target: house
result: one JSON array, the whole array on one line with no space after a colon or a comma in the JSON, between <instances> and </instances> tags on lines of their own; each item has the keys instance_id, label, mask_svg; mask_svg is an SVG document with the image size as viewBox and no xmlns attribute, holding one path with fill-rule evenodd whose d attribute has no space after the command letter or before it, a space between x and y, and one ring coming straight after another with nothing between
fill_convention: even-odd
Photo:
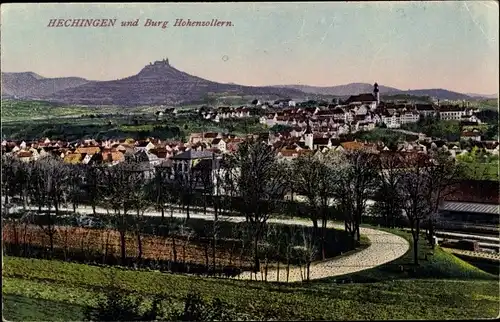
<instances>
[{"instance_id":1,"label":"house","mask_svg":"<svg viewBox=\"0 0 500 322\"><path fill-rule=\"evenodd\" d=\"M36 148L32 147L28 150L28 151L32 153L32 155L31 159L34 161L36 161L40 158L40 154Z\"/></svg>"},{"instance_id":2,"label":"house","mask_svg":"<svg viewBox=\"0 0 500 322\"><path fill-rule=\"evenodd\" d=\"M65 155L63 161L64 163L73 164L80 164L86 155L81 153L72 153Z\"/></svg>"},{"instance_id":3,"label":"house","mask_svg":"<svg viewBox=\"0 0 500 322\"><path fill-rule=\"evenodd\" d=\"M332 144L330 138L318 137L314 138L313 139L313 150L317 150L317 149L321 150L324 148L330 149L332 146Z\"/></svg>"},{"instance_id":4,"label":"house","mask_svg":"<svg viewBox=\"0 0 500 322\"><path fill-rule=\"evenodd\" d=\"M355 130L358 131L370 131L374 129L375 127L375 123L371 122L363 121L358 121L355 125Z\"/></svg>"},{"instance_id":5,"label":"house","mask_svg":"<svg viewBox=\"0 0 500 322\"><path fill-rule=\"evenodd\" d=\"M468 124L466 125L473 124L481 124L481 121L477 116L473 115L462 115L461 117L461 121L462 125Z\"/></svg>"},{"instance_id":6,"label":"house","mask_svg":"<svg viewBox=\"0 0 500 322\"><path fill-rule=\"evenodd\" d=\"M487 152L492 154L495 155L499 155L499 150L500 146L498 141L484 141L484 147Z\"/></svg>"},{"instance_id":7,"label":"house","mask_svg":"<svg viewBox=\"0 0 500 322\"><path fill-rule=\"evenodd\" d=\"M178 112L176 108L172 107L171 108L167 108L164 110L164 114L169 115L173 115L175 116Z\"/></svg>"},{"instance_id":8,"label":"house","mask_svg":"<svg viewBox=\"0 0 500 322\"><path fill-rule=\"evenodd\" d=\"M468 140L481 141L481 134L479 130L475 129L471 130L473 131L462 131L460 138L462 140Z\"/></svg>"},{"instance_id":9,"label":"house","mask_svg":"<svg viewBox=\"0 0 500 322\"><path fill-rule=\"evenodd\" d=\"M148 150L140 150L134 155L135 159L139 162L149 163L153 166L159 165L161 162L157 155L154 154L149 152Z\"/></svg>"},{"instance_id":10,"label":"house","mask_svg":"<svg viewBox=\"0 0 500 322\"><path fill-rule=\"evenodd\" d=\"M463 115L467 114L466 113L465 109L461 107L458 105L447 105L445 106L440 106L438 111L440 119L443 120L456 120L460 121Z\"/></svg>"},{"instance_id":11,"label":"house","mask_svg":"<svg viewBox=\"0 0 500 322\"><path fill-rule=\"evenodd\" d=\"M396 112L392 114L387 111L381 116L381 122L385 124L387 127L388 128L400 128L401 126L401 122L400 118L399 113Z\"/></svg>"},{"instance_id":12,"label":"house","mask_svg":"<svg viewBox=\"0 0 500 322\"><path fill-rule=\"evenodd\" d=\"M364 144L360 142L354 141L350 141L346 142L340 143L341 148L346 151L351 151L360 150L364 148Z\"/></svg>"},{"instance_id":13,"label":"house","mask_svg":"<svg viewBox=\"0 0 500 322\"><path fill-rule=\"evenodd\" d=\"M351 95L346 101L345 103L349 105L354 104L364 104L368 105L370 109L375 109L377 106L377 98L371 93L366 93L362 94L356 95Z\"/></svg>"},{"instance_id":14,"label":"house","mask_svg":"<svg viewBox=\"0 0 500 322\"><path fill-rule=\"evenodd\" d=\"M155 146L151 141L139 141L141 142L137 142L134 148L134 152L148 151L156 147Z\"/></svg>"},{"instance_id":15,"label":"house","mask_svg":"<svg viewBox=\"0 0 500 322\"><path fill-rule=\"evenodd\" d=\"M420 116L419 112L415 111L405 111L407 112L402 113L400 117L400 122L401 124L414 123L418 122L420 118Z\"/></svg>"},{"instance_id":16,"label":"house","mask_svg":"<svg viewBox=\"0 0 500 322\"><path fill-rule=\"evenodd\" d=\"M225 153L227 150L227 144L225 140L220 138L217 138L213 140L211 144L212 146L218 149L222 152Z\"/></svg>"},{"instance_id":17,"label":"house","mask_svg":"<svg viewBox=\"0 0 500 322\"><path fill-rule=\"evenodd\" d=\"M32 158L33 156L32 152L24 150L19 150L16 155L19 160L23 162L29 162L33 160Z\"/></svg>"},{"instance_id":18,"label":"house","mask_svg":"<svg viewBox=\"0 0 500 322\"><path fill-rule=\"evenodd\" d=\"M354 108L355 116L366 116L368 114L369 108L369 107L363 104L364 105L357 106Z\"/></svg>"},{"instance_id":19,"label":"house","mask_svg":"<svg viewBox=\"0 0 500 322\"><path fill-rule=\"evenodd\" d=\"M279 159L289 161L294 159L300 156L306 155L315 153L311 150L307 149L296 150L298 149L289 149L285 148L278 151L277 156Z\"/></svg>"},{"instance_id":20,"label":"house","mask_svg":"<svg viewBox=\"0 0 500 322\"><path fill-rule=\"evenodd\" d=\"M191 133L188 140L188 143L193 144L195 144L203 140L203 133Z\"/></svg>"},{"instance_id":21,"label":"house","mask_svg":"<svg viewBox=\"0 0 500 322\"><path fill-rule=\"evenodd\" d=\"M200 151L196 151L192 149L185 151L174 156L171 159L173 163L174 171L177 173L187 173L195 164L201 160L206 159L211 159L215 156L212 152L204 150Z\"/></svg>"},{"instance_id":22,"label":"house","mask_svg":"<svg viewBox=\"0 0 500 322\"><path fill-rule=\"evenodd\" d=\"M157 156L159 158L157 159L166 160L168 159L174 155L173 150L170 146L166 145L165 147L158 147L154 149L149 150L149 153L151 153Z\"/></svg>"},{"instance_id":23,"label":"house","mask_svg":"<svg viewBox=\"0 0 500 322\"><path fill-rule=\"evenodd\" d=\"M212 141L217 138L222 138L222 135L216 132L206 132L208 133L204 133L203 137L203 141L209 143L210 145Z\"/></svg>"},{"instance_id":24,"label":"house","mask_svg":"<svg viewBox=\"0 0 500 322\"><path fill-rule=\"evenodd\" d=\"M436 110L433 105L433 104L428 103L430 104L415 104L415 111L424 117L434 117L436 114Z\"/></svg>"},{"instance_id":25,"label":"house","mask_svg":"<svg viewBox=\"0 0 500 322\"><path fill-rule=\"evenodd\" d=\"M177 155L171 158L172 162L173 176L173 180L179 181L185 183L189 183L190 189L202 190L211 189L215 189L215 177L214 173L220 168L220 157L210 151L205 150L201 151L188 150Z\"/></svg>"},{"instance_id":26,"label":"house","mask_svg":"<svg viewBox=\"0 0 500 322\"><path fill-rule=\"evenodd\" d=\"M79 154L88 154L92 155L100 152L101 150L102 149L98 146L84 146L82 147L78 147L75 151L74 153Z\"/></svg>"},{"instance_id":27,"label":"house","mask_svg":"<svg viewBox=\"0 0 500 322\"><path fill-rule=\"evenodd\" d=\"M234 110L236 118L246 118L251 116L250 113L250 111L244 107L242 107Z\"/></svg>"},{"instance_id":28,"label":"house","mask_svg":"<svg viewBox=\"0 0 500 322\"><path fill-rule=\"evenodd\" d=\"M119 163L124 161L125 159L124 153L120 151L106 151L99 155L101 156L100 161L105 164L111 165L115 165Z\"/></svg>"}]
</instances>

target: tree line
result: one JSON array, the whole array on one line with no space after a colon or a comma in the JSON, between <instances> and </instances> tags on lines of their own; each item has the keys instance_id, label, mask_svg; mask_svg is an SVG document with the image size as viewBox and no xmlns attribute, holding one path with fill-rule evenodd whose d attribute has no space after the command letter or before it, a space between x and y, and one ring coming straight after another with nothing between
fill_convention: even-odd
<instances>
[{"instance_id":1,"label":"tree line","mask_svg":"<svg viewBox=\"0 0 500 322\"><path fill-rule=\"evenodd\" d=\"M126 233L131 230L140 231L145 222L145 213L151 209L159 210L163 221L169 209L171 216L177 206L185 210L187 222L194 200L202 200L205 209L211 206L214 219L210 231L213 258L219 240L220 222L236 212L245 217L248 239L252 243L253 269L255 273L261 271L262 251L269 218L282 210L282 205L300 198L297 209L300 215L309 217L313 225L312 233L307 238L307 254L319 253L325 258L327 222L333 219L342 219L353 246L360 242L360 227L363 217L369 213L368 200L376 201L370 211L380 217L384 226L395 227L405 222L411 229L415 251L414 260L418 264L418 243L424 223L431 238L439 205L447 194L451 193L453 184L460 176L461 168L449 155L438 153L387 153L373 154L360 150L309 155L289 161L279 159L273 147L255 140L248 140L241 144L236 152L219 159L206 160L196 165L191 164L183 171L174 171L170 168L158 167L153 171L133 157L113 166L64 164L59 158L47 156L35 162L26 163L5 154L2 159L2 193L5 210L14 202L24 207L37 206L40 214L43 208L54 209L46 213L43 228L49 239L50 252L54 249L55 219L61 216L63 204L72 204L74 213L82 203L92 206L95 215L97 206L107 210L120 237L120 258L126 260ZM142 235L137 233L138 259L142 257ZM131 216L135 218L132 224L127 218Z\"/></svg>"}]
</instances>

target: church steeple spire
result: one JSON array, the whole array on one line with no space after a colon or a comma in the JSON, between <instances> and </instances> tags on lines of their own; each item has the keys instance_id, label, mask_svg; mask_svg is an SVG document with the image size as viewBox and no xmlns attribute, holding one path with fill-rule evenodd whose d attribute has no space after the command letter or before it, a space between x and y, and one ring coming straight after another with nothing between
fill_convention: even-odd
<instances>
[{"instance_id":1,"label":"church steeple spire","mask_svg":"<svg viewBox=\"0 0 500 322\"><path fill-rule=\"evenodd\" d=\"M379 91L378 84L379 83L375 82L373 91L375 98L376 96L377 101L377 105L380 104L380 100Z\"/></svg>"}]
</instances>

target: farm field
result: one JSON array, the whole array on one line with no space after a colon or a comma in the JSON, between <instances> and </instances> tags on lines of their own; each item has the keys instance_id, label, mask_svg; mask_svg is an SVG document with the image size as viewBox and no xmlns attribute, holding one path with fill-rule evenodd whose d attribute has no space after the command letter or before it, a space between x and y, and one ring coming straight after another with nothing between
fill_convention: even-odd
<instances>
[{"instance_id":1,"label":"farm field","mask_svg":"<svg viewBox=\"0 0 500 322\"><path fill-rule=\"evenodd\" d=\"M177 108L180 113L178 117L166 115L157 118L155 112L163 111L166 107L152 106L133 107L105 106L75 106L59 105L47 102L27 101L2 101L2 131L5 138L20 140L31 140L47 137L52 140L64 140L71 141L86 138L104 139L111 138L125 138L144 139L150 137L158 137L163 139L184 140L192 132L221 132L242 135L263 131L267 128L258 122L257 118L230 120L223 120L219 123L202 119L196 115L181 112L195 109L201 105L182 106Z\"/></svg>"},{"instance_id":2,"label":"farm field","mask_svg":"<svg viewBox=\"0 0 500 322\"><path fill-rule=\"evenodd\" d=\"M2 123L38 120L45 120L50 119L52 122L54 119L75 118L79 118L85 115L96 114L94 115L127 114L131 114L152 113L163 108L150 106L128 107L126 108L118 106L96 106L70 105L41 101L2 100L2 110L1 115L2 119Z\"/></svg>"},{"instance_id":3,"label":"farm field","mask_svg":"<svg viewBox=\"0 0 500 322\"><path fill-rule=\"evenodd\" d=\"M158 292L167 290L174 298L174 305L181 305L180 299L190 291L196 289L206 298L218 297L236 307L238 311L255 316L280 319L312 319L349 320L362 319L460 319L493 318L499 314L499 290L498 277L486 273L438 248L432 257L425 260L422 255L420 267L411 274L409 270L401 271L399 267L411 268L412 250L398 260L367 271L345 276L343 280L351 278L354 283L338 284L340 278L319 280L308 283L281 284L196 277L147 271L124 270L117 267L100 267L46 260L5 257L3 274L4 282L3 293L7 300L6 305L23 304L22 311L6 307L10 319L15 319L30 312L41 311L37 308L49 299L58 305L52 306L55 320L62 320L72 311L75 317L79 315L79 307L96 305L95 299L109 287L110 276L114 276L117 283L113 286L126 293L148 299ZM430 251L423 241L420 254L424 255ZM407 233L399 232L403 236L409 237Z\"/></svg>"},{"instance_id":4,"label":"farm field","mask_svg":"<svg viewBox=\"0 0 500 322\"><path fill-rule=\"evenodd\" d=\"M120 257L120 237L117 231L66 226L57 226L54 238L54 248L70 251L75 250L82 253L95 254L103 257ZM206 250L210 255L210 265L212 261L212 247L209 240L190 240L185 237L162 237L146 235L141 237L142 245L142 258L157 260L168 260L202 264L206 264ZM7 224L3 228L3 241L12 245L20 244L45 248L49 247L49 237L39 226L33 225L28 226L26 230L18 228L16 232L12 225ZM251 260L245 253L242 257L240 253L241 246L234 241L218 241L216 252L217 265L233 265L237 264L246 267L251 265ZM138 255L138 241L136 236L129 233L126 237L126 257L133 258Z\"/></svg>"}]
</instances>

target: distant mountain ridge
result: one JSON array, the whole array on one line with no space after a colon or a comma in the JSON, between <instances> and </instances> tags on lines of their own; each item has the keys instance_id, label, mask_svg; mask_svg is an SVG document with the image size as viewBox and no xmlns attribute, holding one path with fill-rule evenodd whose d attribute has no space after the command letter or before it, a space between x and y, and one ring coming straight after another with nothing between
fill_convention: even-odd
<instances>
[{"instance_id":1,"label":"distant mountain ridge","mask_svg":"<svg viewBox=\"0 0 500 322\"><path fill-rule=\"evenodd\" d=\"M497 94L484 94L470 93L466 93L466 95L467 95L474 98L479 98L492 99L496 99L500 96Z\"/></svg>"},{"instance_id":2,"label":"distant mountain ridge","mask_svg":"<svg viewBox=\"0 0 500 322\"><path fill-rule=\"evenodd\" d=\"M363 83L349 83L349 84L333 86L319 87L320 86L298 85L276 85L285 88L292 88L300 90L306 93L326 95L343 96L356 95L364 93L371 93L373 90L373 84ZM381 94L394 91L399 91L401 90L391 87L379 85L379 90Z\"/></svg>"},{"instance_id":3,"label":"distant mountain ridge","mask_svg":"<svg viewBox=\"0 0 500 322\"><path fill-rule=\"evenodd\" d=\"M320 86L298 85L277 85L282 87L298 89L307 93L315 94L339 96L343 97L344 96L356 95L364 93L371 93L373 90L373 84L365 83L351 83L343 85L322 87ZM465 99L471 99L472 97L466 94L451 91L444 89L427 89L403 90L393 87L381 85L379 84L378 88L381 95L391 95L404 94L416 96L429 96L438 99L458 100Z\"/></svg>"},{"instance_id":4,"label":"distant mountain ridge","mask_svg":"<svg viewBox=\"0 0 500 322\"><path fill-rule=\"evenodd\" d=\"M275 98L309 99L315 96L322 96L326 95L343 97L365 93L371 93L373 89L373 84L365 83L352 83L343 85L323 87L303 85L247 86L231 83L220 83L189 74L173 67L167 59L145 65L137 74L119 80L103 81L92 81L78 77L47 78L32 72L23 72L19 73L1 72L2 84L1 89L3 98L38 99L68 104L103 105L121 105L126 106L137 105L176 104L202 102L210 93L220 93L229 95L264 96ZM474 99L468 95L443 89L402 90L392 87L379 84L380 94L384 96L402 94L421 96L429 96L439 99L448 99L453 100Z\"/></svg>"},{"instance_id":5,"label":"distant mountain ridge","mask_svg":"<svg viewBox=\"0 0 500 322\"><path fill-rule=\"evenodd\" d=\"M202 100L210 93L227 93L231 95L265 95L278 98L292 98L305 96L303 92L293 89L262 86L258 87L219 83L188 74L171 66L167 59L146 65L138 74L121 79L109 81L89 81L77 78L64 78L66 83L55 90L51 88L40 89L34 77L16 75L11 73L7 76L16 80L17 76L17 82L11 79L6 86L2 86L2 94L14 94L20 97L30 98L34 97L50 101L71 104L102 105L121 105L125 106L154 104L177 104L189 102L196 102ZM58 79L50 79L54 83ZM42 82L49 79L41 79ZM80 80L81 84L75 84ZM73 79L74 83L68 82Z\"/></svg>"},{"instance_id":6,"label":"distant mountain ridge","mask_svg":"<svg viewBox=\"0 0 500 322\"><path fill-rule=\"evenodd\" d=\"M90 82L84 78L76 77L46 78L35 73L31 72L10 73L6 72L1 72L1 86L2 96L8 97L29 98L35 98L44 97L64 89L76 87Z\"/></svg>"}]
</instances>

